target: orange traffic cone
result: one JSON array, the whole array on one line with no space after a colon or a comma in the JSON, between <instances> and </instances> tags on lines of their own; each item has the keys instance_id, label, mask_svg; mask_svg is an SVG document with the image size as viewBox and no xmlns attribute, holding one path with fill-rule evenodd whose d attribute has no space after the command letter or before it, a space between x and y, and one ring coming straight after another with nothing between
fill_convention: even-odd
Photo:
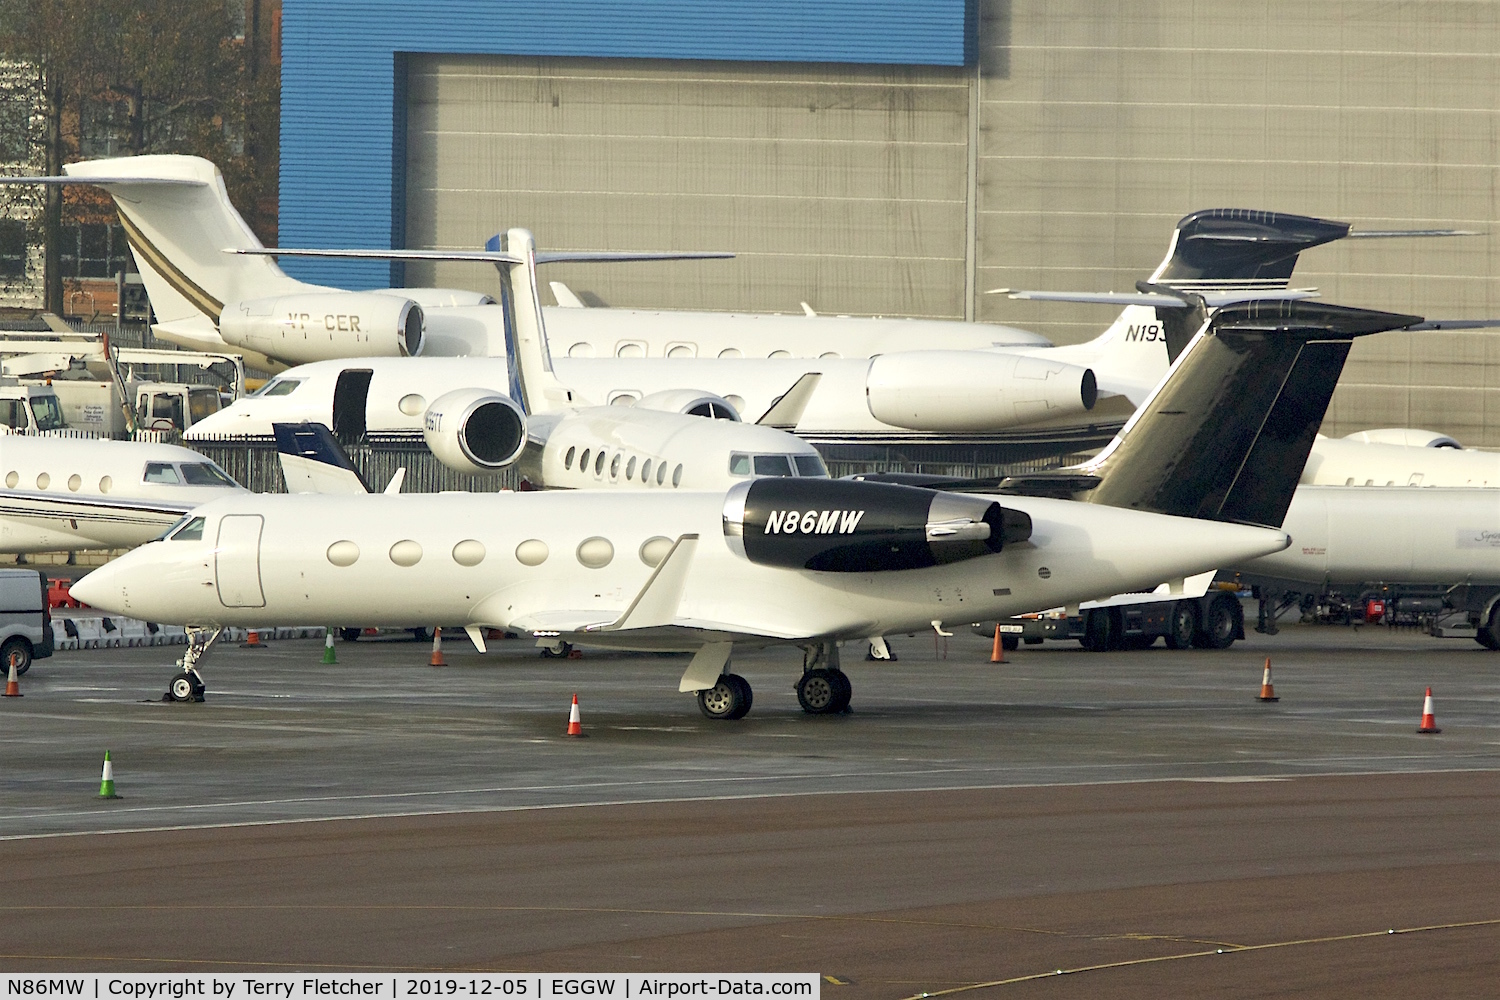
<instances>
[{"instance_id":1,"label":"orange traffic cone","mask_svg":"<svg viewBox=\"0 0 1500 1000\"><path fill-rule=\"evenodd\" d=\"M1004 650L999 623L997 623L995 628L991 658L990 662L995 663L1005 663Z\"/></svg>"},{"instance_id":2,"label":"orange traffic cone","mask_svg":"<svg viewBox=\"0 0 1500 1000\"><path fill-rule=\"evenodd\" d=\"M9 667L9 671L4 693L4 697L21 697L22 695L19 689L17 666L13 660Z\"/></svg>"},{"instance_id":3,"label":"orange traffic cone","mask_svg":"<svg viewBox=\"0 0 1500 1000\"><path fill-rule=\"evenodd\" d=\"M1258 700L1262 702L1275 702L1280 700L1275 694L1272 682L1271 662L1268 656L1265 661L1262 686Z\"/></svg>"},{"instance_id":4,"label":"orange traffic cone","mask_svg":"<svg viewBox=\"0 0 1500 1000\"><path fill-rule=\"evenodd\" d=\"M248 629L246 640L240 644L240 648L245 649L261 649L268 648L259 639L258 630Z\"/></svg>"},{"instance_id":5,"label":"orange traffic cone","mask_svg":"<svg viewBox=\"0 0 1500 1000\"><path fill-rule=\"evenodd\" d=\"M1442 731L1436 725L1432 693L1431 688L1427 687L1426 689L1421 723L1417 731L1420 734L1437 734Z\"/></svg>"},{"instance_id":6,"label":"orange traffic cone","mask_svg":"<svg viewBox=\"0 0 1500 1000\"><path fill-rule=\"evenodd\" d=\"M429 665L434 667L445 666L446 664L442 652L442 646L441 627L435 627L433 632L432 649L430 657Z\"/></svg>"},{"instance_id":7,"label":"orange traffic cone","mask_svg":"<svg viewBox=\"0 0 1500 1000\"><path fill-rule=\"evenodd\" d=\"M568 725L567 730L565 735L572 737L581 737L585 736L582 729L581 718L577 694L573 693Z\"/></svg>"}]
</instances>

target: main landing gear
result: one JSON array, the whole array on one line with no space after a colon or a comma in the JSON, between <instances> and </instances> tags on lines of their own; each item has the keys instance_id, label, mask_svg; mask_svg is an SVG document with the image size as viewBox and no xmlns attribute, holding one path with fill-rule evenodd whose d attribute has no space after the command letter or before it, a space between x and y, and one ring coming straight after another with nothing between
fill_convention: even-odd
<instances>
[{"instance_id":1,"label":"main landing gear","mask_svg":"<svg viewBox=\"0 0 1500 1000\"><path fill-rule=\"evenodd\" d=\"M753 693L750 685L741 675L725 673L719 676L714 686L697 692L697 698L700 710L707 718L718 720L736 720L742 718L750 711L753 701Z\"/></svg>"},{"instance_id":2,"label":"main landing gear","mask_svg":"<svg viewBox=\"0 0 1500 1000\"><path fill-rule=\"evenodd\" d=\"M828 642L805 648L803 674L795 686L799 703L805 712L812 714L839 714L849 709L852 694L852 683L839 667L839 652L836 643Z\"/></svg>"},{"instance_id":3,"label":"main landing gear","mask_svg":"<svg viewBox=\"0 0 1500 1000\"><path fill-rule=\"evenodd\" d=\"M161 700L167 702L204 702L206 686L198 669L198 664L206 655L209 649L220 636L223 630L220 626L210 629L189 627L185 630L188 637L188 646L183 658L177 662L182 671L171 679L168 689Z\"/></svg>"}]
</instances>

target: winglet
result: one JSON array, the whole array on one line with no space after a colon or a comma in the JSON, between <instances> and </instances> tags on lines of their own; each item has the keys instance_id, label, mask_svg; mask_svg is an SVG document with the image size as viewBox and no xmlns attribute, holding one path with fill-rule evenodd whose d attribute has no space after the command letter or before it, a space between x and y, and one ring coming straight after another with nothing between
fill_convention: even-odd
<instances>
[{"instance_id":1,"label":"winglet","mask_svg":"<svg viewBox=\"0 0 1500 1000\"><path fill-rule=\"evenodd\" d=\"M564 283L560 281L550 281L549 286L559 307L566 308L586 308L586 304Z\"/></svg>"},{"instance_id":2,"label":"winglet","mask_svg":"<svg viewBox=\"0 0 1500 1000\"><path fill-rule=\"evenodd\" d=\"M791 431L799 423L806 408L821 379L821 373L809 372L800 377L788 391L776 400L758 420L756 424Z\"/></svg>"},{"instance_id":3,"label":"winglet","mask_svg":"<svg viewBox=\"0 0 1500 1000\"><path fill-rule=\"evenodd\" d=\"M698 534L685 534L678 538L626 611L615 622L598 628L597 631L619 631L657 627L671 624L675 618L699 539Z\"/></svg>"},{"instance_id":4,"label":"winglet","mask_svg":"<svg viewBox=\"0 0 1500 1000\"><path fill-rule=\"evenodd\" d=\"M345 452L324 424L312 422L297 423L273 423L273 430L287 488L289 493L356 494L372 492Z\"/></svg>"},{"instance_id":5,"label":"winglet","mask_svg":"<svg viewBox=\"0 0 1500 1000\"><path fill-rule=\"evenodd\" d=\"M383 492L388 495L395 495L400 493L403 485L407 470L405 466L401 466L395 471ZM483 652L483 648L479 651Z\"/></svg>"}]
</instances>

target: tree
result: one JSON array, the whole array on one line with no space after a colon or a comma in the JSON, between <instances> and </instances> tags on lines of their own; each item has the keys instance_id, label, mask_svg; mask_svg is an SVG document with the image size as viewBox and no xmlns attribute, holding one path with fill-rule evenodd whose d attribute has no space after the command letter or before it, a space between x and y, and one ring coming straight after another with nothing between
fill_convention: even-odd
<instances>
[{"instance_id":1,"label":"tree","mask_svg":"<svg viewBox=\"0 0 1500 1000\"><path fill-rule=\"evenodd\" d=\"M230 195L262 238L274 242L279 80L266 68L276 66L275 54L264 51L269 32L245 32L244 8L212 0L0 0L0 57L29 68L42 124L27 138L41 148L40 164L48 174L60 173L63 163L104 155L187 153L213 160L222 170ZM63 306L59 247L65 202L82 211L105 204L81 190L48 188L44 194L41 237L46 249L46 303L54 312ZM248 0L255 15L260 14L261 0Z\"/></svg>"}]
</instances>

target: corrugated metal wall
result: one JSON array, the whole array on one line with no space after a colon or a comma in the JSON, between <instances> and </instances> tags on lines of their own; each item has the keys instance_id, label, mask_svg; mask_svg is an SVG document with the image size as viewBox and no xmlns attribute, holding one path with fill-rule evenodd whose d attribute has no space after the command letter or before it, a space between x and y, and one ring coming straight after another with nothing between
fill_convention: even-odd
<instances>
[{"instance_id":1,"label":"corrugated metal wall","mask_svg":"<svg viewBox=\"0 0 1500 1000\"><path fill-rule=\"evenodd\" d=\"M529 4L479 0L283 0L282 119L280 193L281 242L288 246L388 247L400 234L391 210L401 191L392 179L401 177L396 108L398 53L457 53L961 66L964 60L965 0L631 0L557 0ZM349 287L379 287L390 281L385 265L330 261L286 261L287 270L305 279Z\"/></svg>"},{"instance_id":2,"label":"corrugated metal wall","mask_svg":"<svg viewBox=\"0 0 1500 1000\"><path fill-rule=\"evenodd\" d=\"M544 274L613 305L796 312L802 300L822 311L963 318L969 86L959 68L450 56L409 57L406 242L421 248L480 248L489 236L514 224L531 228L544 248L627 250L727 250L739 255L733 262L552 266ZM472 265L408 265L407 283L471 286L494 278Z\"/></svg>"},{"instance_id":3,"label":"corrugated metal wall","mask_svg":"<svg viewBox=\"0 0 1500 1000\"><path fill-rule=\"evenodd\" d=\"M1351 241L1305 253L1293 283L1319 287L1331 301L1444 317L1500 317L1500 5L1490 0L1435 0L1377 3L1362 0L1278 0L1252 5L1167 0L1145 5L1122 0L980 0L978 287L1129 289L1160 262L1174 221L1193 209L1227 206L1271 209L1346 220L1364 229L1446 227L1479 229L1485 236L1443 241ZM1445 431L1474 446L1500 444L1500 339L1493 332L1372 336L1357 343L1324 429L1336 435L1370 427L1416 425ZM1019 302L991 296L978 301L979 316L1037 330L1061 343L1087 339L1113 317L1109 308Z\"/></svg>"}]
</instances>

